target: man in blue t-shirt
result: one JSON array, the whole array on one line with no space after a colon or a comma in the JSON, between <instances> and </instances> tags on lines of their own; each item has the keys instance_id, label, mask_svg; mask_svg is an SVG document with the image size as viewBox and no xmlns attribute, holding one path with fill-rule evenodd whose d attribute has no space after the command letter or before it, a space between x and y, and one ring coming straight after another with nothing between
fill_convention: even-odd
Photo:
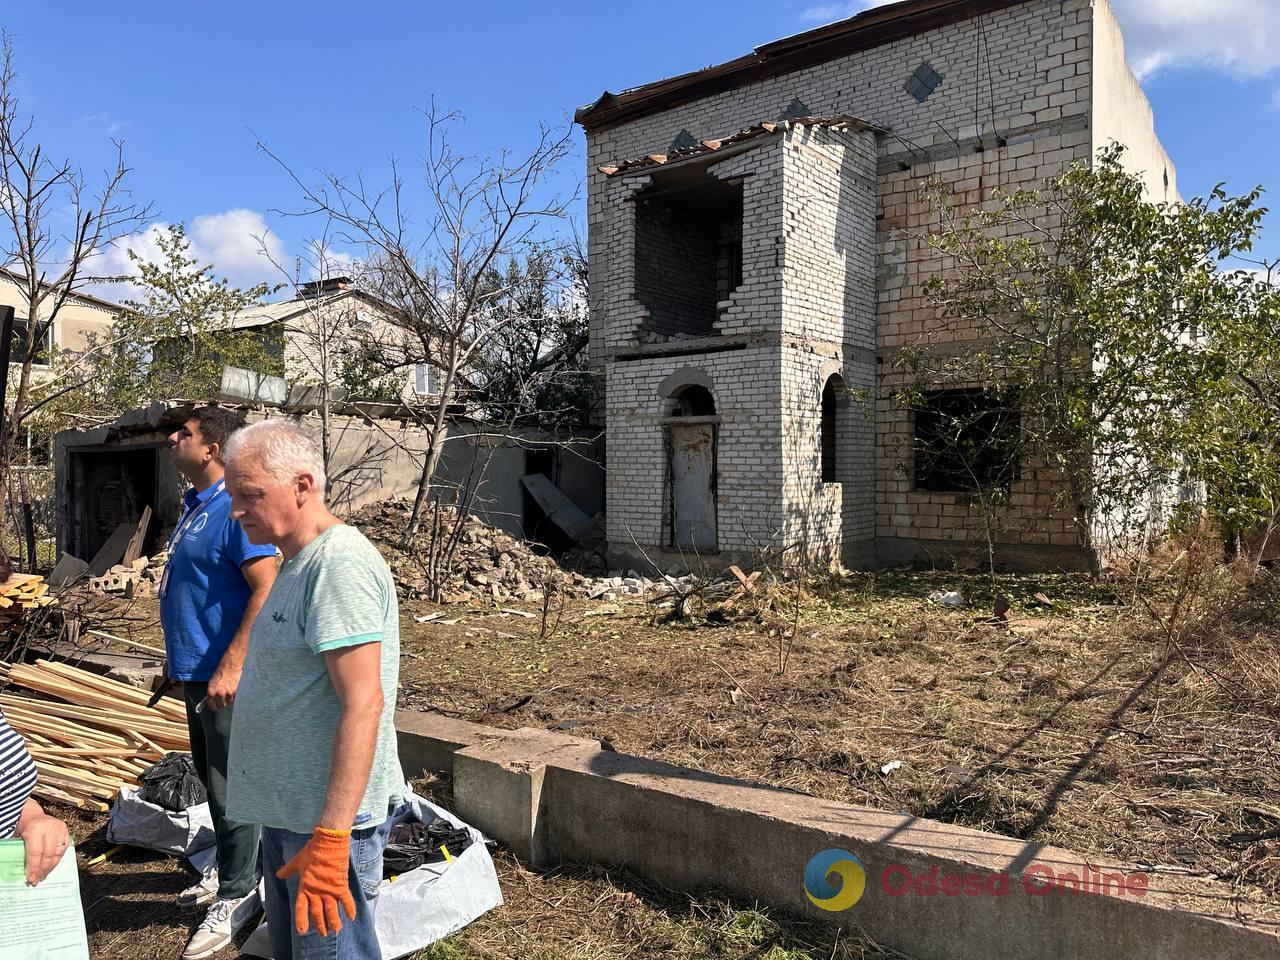
<instances>
[{"instance_id":1,"label":"man in blue t-shirt","mask_svg":"<svg viewBox=\"0 0 1280 960\"><path fill-rule=\"evenodd\" d=\"M227 770L234 701L248 647L250 627L270 592L277 570L274 547L252 544L230 512L231 499L225 489L222 455L231 434L244 425L244 417L233 410L209 406L197 409L170 438L172 463L193 486L185 494L183 511L169 542L169 557L160 587L160 610L167 655L167 676L183 683L194 766L208 793L217 849L217 868L178 896L179 906L210 906L183 953L183 960L203 960L229 945L238 930L257 919L261 909L257 893L259 828L226 820Z\"/></svg>"}]
</instances>

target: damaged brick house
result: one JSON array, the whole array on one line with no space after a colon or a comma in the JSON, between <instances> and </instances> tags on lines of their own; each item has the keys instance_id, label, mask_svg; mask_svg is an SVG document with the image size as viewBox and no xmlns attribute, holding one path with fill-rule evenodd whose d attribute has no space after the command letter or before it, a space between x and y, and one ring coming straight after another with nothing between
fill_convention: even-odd
<instances>
[{"instance_id":1,"label":"damaged brick house","mask_svg":"<svg viewBox=\"0 0 1280 960\"><path fill-rule=\"evenodd\" d=\"M944 477L921 474L911 452L928 419L894 405L894 355L938 322L922 297L922 284L937 264L916 235L928 222L917 193L920 181L938 174L967 202L1042 180L1118 140L1156 200L1177 198L1173 167L1157 139L1148 101L1125 63L1120 29L1106 0L907 0L764 46L738 60L601 98L576 113L587 134L592 363L604 390L608 437L607 532L615 562L690 563L691 554L715 554L720 561L750 558L765 547L798 549L853 565L895 563L973 550L979 538L979 510ZM1023 464L1000 514L998 555L1012 565L1080 567L1087 563L1068 514L1054 505L1055 478Z\"/></svg>"}]
</instances>

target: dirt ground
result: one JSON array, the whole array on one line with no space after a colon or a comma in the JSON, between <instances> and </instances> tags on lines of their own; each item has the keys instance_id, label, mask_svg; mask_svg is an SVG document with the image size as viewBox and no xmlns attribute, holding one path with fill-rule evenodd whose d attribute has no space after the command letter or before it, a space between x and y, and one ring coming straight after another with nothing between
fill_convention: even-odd
<instances>
[{"instance_id":1,"label":"dirt ground","mask_svg":"<svg viewBox=\"0 0 1280 960\"><path fill-rule=\"evenodd\" d=\"M1280 923L1280 675L1280 637L1273 620L1222 635L1203 649L1174 651L1151 638L1151 625L1126 612L1107 584L1066 576L1003 578L998 588L1011 599L1010 624L994 620L992 585L981 577L952 573L837 576L805 597L794 615L783 597L770 621L658 625L650 607L586 604L566 609L550 637L540 637L540 618L444 607L446 622L416 622L432 608L407 604L402 639L402 705L505 727L544 727L609 741L616 749L837 800L897 810L1182 874L1215 877L1234 886L1241 917ZM938 590L959 590L971 604L955 611L928 600Z\"/></svg>"},{"instance_id":2,"label":"dirt ground","mask_svg":"<svg viewBox=\"0 0 1280 960\"><path fill-rule=\"evenodd\" d=\"M744 605L720 620L664 624L649 604L576 601L551 611L545 636L537 606L502 609L403 602L400 705L505 727L543 727L606 740L616 749L842 801L899 810L1179 874L1215 878L1232 886L1239 917L1280 925L1280 632L1274 610L1243 618L1196 645L1172 648L1106 584L1065 576L1002 578L997 588L979 576L943 572L836 576L799 594L777 593L767 615ZM873 945L834 940L834 929L796 922L712 893L657 891L638 878L576 868L539 876L498 854L506 906L423 956L435 958L736 957L893 957ZM170 903L188 878L171 862L130 851L88 871L85 884L95 959L175 955L191 924ZM938 590L958 590L970 604L953 610L928 600ZM136 606L137 639L156 641L145 603ZM1012 602L1007 623L990 616L997 590ZM85 860L104 846L87 821Z\"/></svg>"}]
</instances>

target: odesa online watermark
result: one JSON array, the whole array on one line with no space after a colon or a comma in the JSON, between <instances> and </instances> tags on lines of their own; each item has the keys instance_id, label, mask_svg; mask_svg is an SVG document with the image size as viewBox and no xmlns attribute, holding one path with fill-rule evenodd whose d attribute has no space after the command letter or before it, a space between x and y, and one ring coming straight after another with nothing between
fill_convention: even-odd
<instances>
[{"instance_id":1,"label":"odesa online watermark","mask_svg":"<svg viewBox=\"0 0 1280 960\"><path fill-rule=\"evenodd\" d=\"M1080 894L1140 898L1148 894L1148 874L1139 872L1127 874L1084 866L1070 869L1056 869L1045 864L1034 864L1017 876L999 872L969 873L944 871L936 867L916 872L904 865L893 864L880 870L877 885L881 893L894 898L917 897L958 897L1009 896L1018 891L1034 897ZM821 909L836 913L848 909L861 900L867 890L867 870L859 859L848 851L829 849L815 855L805 868L803 885L807 898Z\"/></svg>"}]
</instances>

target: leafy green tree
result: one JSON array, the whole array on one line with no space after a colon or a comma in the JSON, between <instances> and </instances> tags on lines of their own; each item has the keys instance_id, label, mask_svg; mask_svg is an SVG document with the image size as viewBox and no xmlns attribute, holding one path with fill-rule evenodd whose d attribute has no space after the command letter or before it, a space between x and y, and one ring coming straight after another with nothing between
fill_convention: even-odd
<instances>
[{"instance_id":1,"label":"leafy green tree","mask_svg":"<svg viewBox=\"0 0 1280 960\"><path fill-rule=\"evenodd\" d=\"M401 400L403 377L389 371L381 346L367 341L359 341L351 345L341 356L338 366L338 385L345 389L350 400L395 403Z\"/></svg>"},{"instance_id":2,"label":"leafy green tree","mask_svg":"<svg viewBox=\"0 0 1280 960\"><path fill-rule=\"evenodd\" d=\"M1099 536L1115 541L1142 535L1161 511L1152 507L1158 491L1180 477L1218 487L1229 477L1236 490L1250 489L1275 442L1261 416L1257 391L1246 390L1250 348L1265 326L1260 285L1248 273L1222 269L1230 259L1251 249L1266 210L1259 206L1260 189L1236 198L1219 189L1184 203L1150 203L1140 178L1125 168L1122 147L1103 150L1093 165L1077 164L1037 188L996 195L981 207L959 207L942 181L930 181L922 192L938 217L924 241L943 258L924 288L938 315L938 325L902 353L899 361L913 376L905 398L925 386L979 386L1001 396L1016 396L1020 419L1017 456L1059 475L1081 542L1096 559ZM1231 422L1213 422L1228 408Z\"/></svg>"},{"instance_id":3,"label":"leafy green tree","mask_svg":"<svg viewBox=\"0 0 1280 960\"><path fill-rule=\"evenodd\" d=\"M170 226L155 238L160 254L157 262L149 262L130 249L129 258L138 265L139 275L135 282L143 291L141 299L126 301L113 331L114 346L101 354L91 402L103 410L121 411L161 399L174 398L209 399L218 393L223 366L238 366L269 375L283 375L283 343L270 340L256 329L235 330L231 320L236 314L259 303L270 290L264 283L244 291L215 276L211 266L201 264L192 254L181 224Z\"/></svg>"},{"instance_id":4,"label":"leafy green tree","mask_svg":"<svg viewBox=\"0 0 1280 960\"><path fill-rule=\"evenodd\" d=\"M510 258L502 267L491 268L485 284L495 295L490 309L506 317L479 353L469 377L475 386L475 398L491 419L545 427L577 426L589 420L594 394L586 366L587 324L586 261L579 250L548 245L535 247L521 258Z\"/></svg>"}]
</instances>

